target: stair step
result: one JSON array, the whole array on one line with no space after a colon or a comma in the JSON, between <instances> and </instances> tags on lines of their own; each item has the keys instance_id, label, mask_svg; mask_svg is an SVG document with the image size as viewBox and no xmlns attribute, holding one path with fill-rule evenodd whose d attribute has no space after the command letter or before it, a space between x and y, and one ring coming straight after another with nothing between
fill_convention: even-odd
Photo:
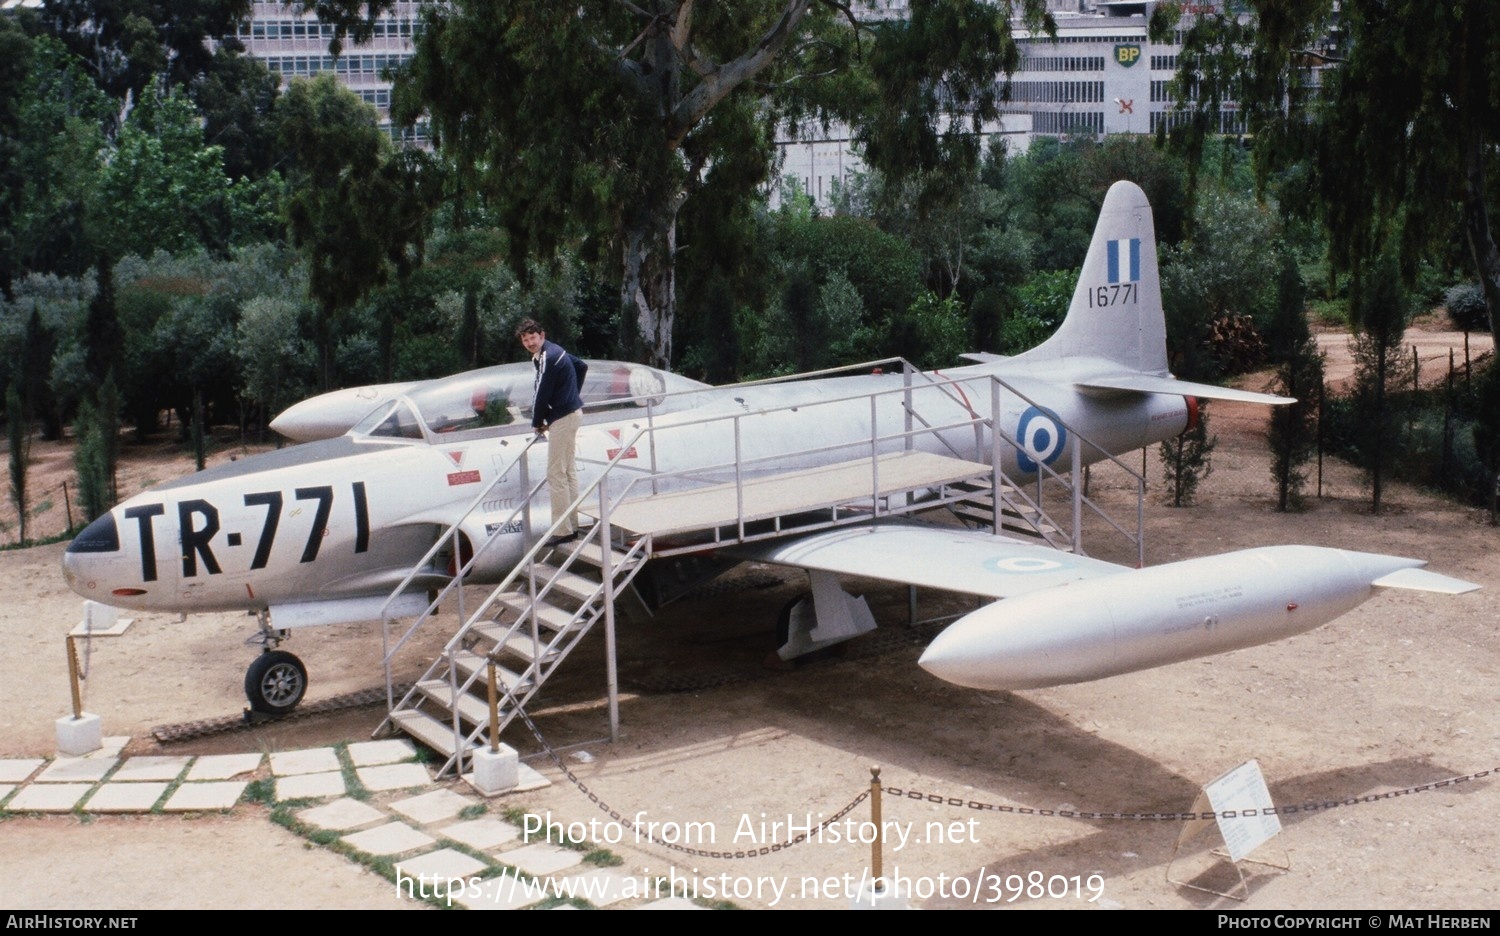
<instances>
[{"instance_id":1,"label":"stair step","mask_svg":"<svg viewBox=\"0 0 1500 936\"><path fill-rule=\"evenodd\" d=\"M525 661L528 665L540 661L549 661L558 655L558 649L547 650L546 635L541 635L540 648L537 646L538 642L533 640L529 632L518 632L510 635L504 644L505 651Z\"/></svg>"},{"instance_id":2,"label":"stair step","mask_svg":"<svg viewBox=\"0 0 1500 936\"><path fill-rule=\"evenodd\" d=\"M401 730L427 746L450 758L456 754L454 735L451 724L442 722L428 714L412 710L393 712L390 718Z\"/></svg>"},{"instance_id":3,"label":"stair step","mask_svg":"<svg viewBox=\"0 0 1500 936\"><path fill-rule=\"evenodd\" d=\"M489 658L472 651L461 651L454 655L454 665L466 677L487 667ZM502 665L497 664L497 679L499 683L514 691L530 688L530 680ZM481 675L481 680L488 678Z\"/></svg>"},{"instance_id":4,"label":"stair step","mask_svg":"<svg viewBox=\"0 0 1500 936\"><path fill-rule=\"evenodd\" d=\"M601 589L601 583L569 570L561 571L549 565L538 565L538 589L549 578L552 582L550 594L559 592L581 602L589 601Z\"/></svg>"},{"instance_id":5,"label":"stair step","mask_svg":"<svg viewBox=\"0 0 1500 936\"><path fill-rule=\"evenodd\" d=\"M603 551L598 544L591 541L574 546L571 551L579 560L601 569L603 565ZM611 569L617 572L625 562L624 555L620 550L612 548ZM635 559L631 564L640 561Z\"/></svg>"},{"instance_id":6,"label":"stair step","mask_svg":"<svg viewBox=\"0 0 1500 936\"><path fill-rule=\"evenodd\" d=\"M462 720L472 725L488 724L489 708L487 700L487 689L481 686L480 691L484 693L484 698L468 693L460 693L458 699L459 714ZM416 687L432 702L442 707L446 711L450 711L450 686L446 681L439 679L420 681ZM502 713L506 710L502 704L501 709Z\"/></svg>"},{"instance_id":7,"label":"stair step","mask_svg":"<svg viewBox=\"0 0 1500 936\"><path fill-rule=\"evenodd\" d=\"M540 625L555 632L565 630L572 626L576 620L583 620L590 616L586 614L575 619L575 613L549 603L544 600L535 606L535 616ZM526 614L532 607L527 596L514 593L507 593L500 596L500 603L520 616Z\"/></svg>"}]
</instances>

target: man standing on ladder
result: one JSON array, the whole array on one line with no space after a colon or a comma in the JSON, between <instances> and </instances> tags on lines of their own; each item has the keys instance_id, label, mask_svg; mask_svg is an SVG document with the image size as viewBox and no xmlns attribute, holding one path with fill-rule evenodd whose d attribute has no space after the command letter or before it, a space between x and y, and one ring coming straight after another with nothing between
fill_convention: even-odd
<instances>
[{"instance_id":1,"label":"man standing on ladder","mask_svg":"<svg viewBox=\"0 0 1500 936\"><path fill-rule=\"evenodd\" d=\"M538 436L546 438L549 444L547 470L550 502L554 518L578 497L578 483L575 459L575 442L581 419L582 402L580 395L583 374L580 361L556 344L546 340L545 332L535 320L526 317L516 328L516 335L532 359L536 372L534 387L533 420L532 425ZM546 545L555 546L575 540L578 535L577 516L570 512Z\"/></svg>"}]
</instances>

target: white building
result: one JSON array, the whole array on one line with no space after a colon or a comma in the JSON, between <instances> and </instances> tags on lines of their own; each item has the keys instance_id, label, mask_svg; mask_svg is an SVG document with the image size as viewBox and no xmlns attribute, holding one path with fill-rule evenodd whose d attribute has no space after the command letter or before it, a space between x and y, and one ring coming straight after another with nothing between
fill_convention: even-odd
<instances>
[{"instance_id":1,"label":"white building","mask_svg":"<svg viewBox=\"0 0 1500 936\"><path fill-rule=\"evenodd\" d=\"M244 44L247 54L256 58L281 77L283 88L295 77L310 77L328 71L379 111L382 126L394 139L426 144L428 128L422 122L410 131L392 127L389 117L391 86L387 73L408 61L413 53L413 40L420 29L421 0L400 0L375 22L375 33L369 42L355 45L346 39L342 54L336 58L329 53L329 42L334 38L334 27L320 23L314 13L300 13L276 0L254 0L250 15L234 37Z\"/></svg>"},{"instance_id":2,"label":"white building","mask_svg":"<svg viewBox=\"0 0 1500 936\"><path fill-rule=\"evenodd\" d=\"M828 207L838 189L867 169L847 126L835 125L825 132L820 128L814 133L787 134L776 142L780 164L778 179L770 195L770 205L774 209L780 205L783 186L791 180L820 207ZM1025 152L1031 138L1031 118L1024 114L1006 114L998 120L985 125L980 135L982 152L995 143L1003 142L1010 154Z\"/></svg>"},{"instance_id":3,"label":"white building","mask_svg":"<svg viewBox=\"0 0 1500 936\"><path fill-rule=\"evenodd\" d=\"M1184 7L1184 22L1167 44L1151 43L1146 27L1151 5L1141 0L1076 0L1063 4L1054 1L1057 36L1036 35L1018 28L1016 33L1022 56L1019 68L1010 78L1007 112L1031 114L1034 135L1104 135L1122 133L1154 133L1161 124L1179 120L1167 89L1177 70L1183 30L1199 12L1217 12L1219 3L1192 3ZM1218 133L1244 133L1244 119L1231 103L1218 116Z\"/></svg>"}]
</instances>

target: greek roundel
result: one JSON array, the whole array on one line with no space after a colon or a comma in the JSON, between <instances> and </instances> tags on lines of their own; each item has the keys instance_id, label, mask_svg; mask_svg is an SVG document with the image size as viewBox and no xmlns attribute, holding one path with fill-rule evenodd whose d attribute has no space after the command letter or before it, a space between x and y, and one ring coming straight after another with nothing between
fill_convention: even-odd
<instances>
[{"instance_id":1,"label":"greek roundel","mask_svg":"<svg viewBox=\"0 0 1500 936\"><path fill-rule=\"evenodd\" d=\"M1031 405L1021 416L1017 427L1016 438L1020 446L1017 452L1017 462L1022 471L1029 473L1037 471L1039 464L1051 465L1063 451L1067 440L1066 431L1060 423L1055 414Z\"/></svg>"}]
</instances>

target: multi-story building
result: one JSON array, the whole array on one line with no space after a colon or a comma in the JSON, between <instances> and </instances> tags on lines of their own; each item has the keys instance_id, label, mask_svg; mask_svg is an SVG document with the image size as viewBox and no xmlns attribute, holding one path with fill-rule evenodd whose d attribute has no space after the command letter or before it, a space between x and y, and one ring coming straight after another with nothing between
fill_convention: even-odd
<instances>
[{"instance_id":1,"label":"multi-story building","mask_svg":"<svg viewBox=\"0 0 1500 936\"><path fill-rule=\"evenodd\" d=\"M1010 77L1007 112L1030 114L1034 135L1103 135L1121 133L1154 133L1163 123L1169 128L1180 118L1168 89L1177 69L1185 21L1166 44L1152 43L1147 31L1148 3L1139 0L1075 0L1054 3L1057 37L1016 30L1022 56L1018 70ZM1244 133L1243 117L1231 103L1218 116L1218 132ZM1206 12L1217 12L1220 3L1197 3L1184 6L1184 19Z\"/></svg>"},{"instance_id":2,"label":"multi-story building","mask_svg":"<svg viewBox=\"0 0 1500 936\"><path fill-rule=\"evenodd\" d=\"M328 50L334 35L333 26L320 23L313 13L301 13L275 0L254 0L249 18L243 23L235 37L245 46L246 51L280 76L284 85L295 77L310 77L327 71L336 75L339 80L377 109L384 129L395 139L425 145L428 136L425 123L408 130L393 127L389 118L391 86L390 72L411 58L414 39L420 28L421 0L397 0L392 9L377 20L373 38L357 46L346 40L342 53L335 58Z\"/></svg>"}]
</instances>

